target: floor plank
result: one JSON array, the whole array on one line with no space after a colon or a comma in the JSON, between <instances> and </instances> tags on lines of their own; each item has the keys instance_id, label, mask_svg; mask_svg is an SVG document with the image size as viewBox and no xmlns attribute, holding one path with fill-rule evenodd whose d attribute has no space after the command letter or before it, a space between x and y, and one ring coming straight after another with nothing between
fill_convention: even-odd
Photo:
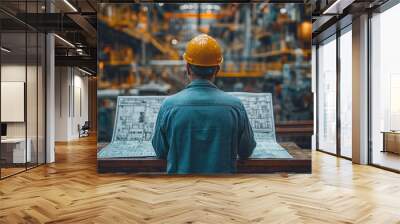
<instances>
[{"instance_id":1,"label":"floor plank","mask_svg":"<svg viewBox=\"0 0 400 224\"><path fill-rule=\"evenodd\" d=\"M212 176L193 176L187 177L114 174L97 174L96 169L96 140L94 136L77 141L68 143L58 143L56 147L56 163L40 167L0 181L0 223L400 223L400 175L368 166L354 165L349 161L318 152L313 152L313 174L228 175L218 177Z\"/></svg>"}]
</instances>

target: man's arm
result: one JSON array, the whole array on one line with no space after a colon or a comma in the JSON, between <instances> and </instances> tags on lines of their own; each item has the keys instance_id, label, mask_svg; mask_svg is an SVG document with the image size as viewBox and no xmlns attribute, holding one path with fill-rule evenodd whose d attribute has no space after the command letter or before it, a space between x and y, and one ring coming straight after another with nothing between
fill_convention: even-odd
<instances>
[{"instance_id":1,"label":"man's arm","mask_svg":"<svg viewBox=\"0 0 400 224\"><path fill-rule=\"evenodd\" d=\"M243 127L239 142L238 154L240 159L246 159L250 157L253 152L255 147L256 147L256 140L255 142L253 131L251 126L246 112L244 108L242 110L242 117Z\"/></svg>"},{"instance_id":2,"label":"man's arm","mask_svg":"<svg viewBox=\"0 0 400 224\"><path fill-rule=\"evenodd\" d=\"M162 159L166 159L167 157L169 148L165 130L165 123L164 125L165 119L165 115L164 111L165 111L163 106L162 105L158 114L154 132L154 134L152 140L152 144L156 154L158 158Z\"/></svg>"}]
</instances>

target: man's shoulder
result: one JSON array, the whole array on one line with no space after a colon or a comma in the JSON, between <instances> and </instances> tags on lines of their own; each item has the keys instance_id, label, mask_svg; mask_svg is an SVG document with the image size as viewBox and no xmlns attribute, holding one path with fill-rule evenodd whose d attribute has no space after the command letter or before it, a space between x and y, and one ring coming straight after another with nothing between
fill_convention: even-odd
<instances>
[{"instance_id":1,"label":"man's shoulder","mask_svg":"<svg viewBox=\"0 0 400 224\"><path fill-rule=\"evenodd\" d=\"M241 107L243 106L241 100L237 97L227 92L220 90L218 99L221 103L228 104L234 106Z\"/></svg>"},{"instance_id":2,"label":"man's shoulder","mask_svg":"<svg viewBox=\"0 0 400 224\"><path fill-rule=\"evenodd\" d=\"M179 92L172 95L167 96L163 101L161 107L163 109L168 109L173 107L179 104L182 100L182 91Z\"/></svg>"},{"instance_id":3,"label":"man's shoulder","mask_svg":"<svg viewBox=\"0 0 400 224\"><path fill-rule=\"evenodd\" d=\"M179 102L182 94L181 95L182 91L179 92L172 95L167 96L163 101L163 106L170 106L175 104Z\"/></svg>"},{"instance_id":4,"label":"man's shoulder","mask_svg":"<svg viewBox=\"0 0 400 224\"><path fill-rule=\"evenodd\" d=\"M221 94L224 98L225 99L228 101L232 102L233 103L237 103L241 104L241 100L237 97L233 95L228 92L225 92L221 90L220 92Z\"/></svg>"}]
</instances>

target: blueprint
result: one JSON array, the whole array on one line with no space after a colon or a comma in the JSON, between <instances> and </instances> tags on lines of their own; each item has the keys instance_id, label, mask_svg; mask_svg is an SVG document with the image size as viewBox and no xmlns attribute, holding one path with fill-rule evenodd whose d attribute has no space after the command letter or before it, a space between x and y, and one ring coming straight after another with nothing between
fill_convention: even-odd
<instances>
[{"instance_id":1,"label":"blueprint","mask_svg":"<svg viewBox=\"0 0 400 224\"><path fill-rule=\"evenodd\" d=\"M99 151L98 158L109 158L150 157L155 155L151 142L158 112L162 103L166 96L120 96L118 99L112 141L106 147ZM293 158L290 154L276 142L274 119L273 112L272 95L269 93L252 93L234 92L229 93L239 98L242 102L245 108L254 133L257 145L251 157L254 158Z\"/></svg>"}]
</instances>

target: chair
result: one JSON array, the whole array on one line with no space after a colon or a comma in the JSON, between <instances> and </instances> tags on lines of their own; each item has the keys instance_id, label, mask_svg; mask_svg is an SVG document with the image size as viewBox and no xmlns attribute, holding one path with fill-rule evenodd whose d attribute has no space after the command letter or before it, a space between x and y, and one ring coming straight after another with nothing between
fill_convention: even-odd
<instances>
[{"instance_id":1,"label":"chair","mask_svg":"<svg viewBox=\"0 0 400 224\"><path fill-rule=\"evenodd\" d=\"M78 123L78 128L79 138L84 137L90 136L89 135L90 125L89 121L85 121L85 122L81 127Z\"/></svg>"}]
</instances>

